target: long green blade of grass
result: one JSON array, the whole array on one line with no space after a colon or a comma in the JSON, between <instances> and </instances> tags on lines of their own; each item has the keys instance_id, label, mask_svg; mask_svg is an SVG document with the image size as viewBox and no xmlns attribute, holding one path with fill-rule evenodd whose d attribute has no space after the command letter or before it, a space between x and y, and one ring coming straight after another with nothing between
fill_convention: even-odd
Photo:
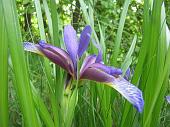
<instances>
[{"instance_id":1,"label":"long green blade of grass","mask_svg":"<svg viewBox=\"0 0 170 127\"><path fill-rule=\"evenodd\" d=\"M162 11L161 15L163 16L158 18L162 19L160 27L161 34L160 32L159 39L157 45L157 55L156 53L157 61L155 63L157 69L155 70L157 74L156 75L154 74L155 78L156 76L157 78L156 82L157 81L154 86L155 86L155 90L149 93L154 95L152 97L151 99L151 95L150 96L150 98L148 97L150 100L147 100L151 103L148 103L150 108L150 109L146 111L148 115L144 114L146 119L144 125L150 124L152 121L153 117L159 114L159 111L161 107L161 105L157 106L155 105L156 101L158 102L157 103L161 104L161 100L164 98L162 98L165 93L161 95L160 94L161 89L162 88L166 86L163 82L166 76L167 75L162 75L168 71L166 70L164 70L166 50L166 25L164 21L165 21L165 13L166 12ZM156 1L153 7L153 11L154 9L155 13L153 13L153 16L157 17L158 6L163 7L163 9L161 10L165 10L164 7L165 6L162 6L160 1ZM149 86L148 84L145 89L146 89L147 92L149 92L148 89L149 89L152 87L148 88ZM157 107L157 111L156 112L155 110L155 106ZM154 111L154 116L153 116L152 115L153 110ZM158 96L159 98L160 96L160 100L157 100ZM152 104L150 101L152 100ZM155 32L154 34L156 34ZM156 36L154 37L156 38ZM156 39L154 40L156 41Z\"/></svg>"},{"instance_id":2,"label":"long green blade of grass","mask_svg":"<svg viewBox=\"0 0 170 127\"><path fill-rule=\"evenodd\" d=\"M42 120L43 120L46 127L55 127L54 124L54 123L50 115L50 114L47 109L43 101L40 96L39 96L37 91L36 90L32 84L33 97L34 101L34 102L36 106L37 111L39 114Z\"/></svg>"},{"instance_id":3,"label":"long green blade of grass","mask_svg":"<svg viewBox=\"0 0 170 127\"><path fill-rule=\"evenodd\" d=\"M153 114L152 119L151 126L154 126L159 125L160 122L159 121L161 109L165 99L164 95L165 96L166 89L168 85L168 74L169 76L168 70L165 70L164 65L166 63L165 61L166 57L167 57L169 56L165 53L167 53L166 38L166 19L165 19L166 17L164 4L162 5L161 18L161 28L160 41L158 45L160 47L159 49L158 56L160 57L159 62L161 68L162 65L162 70L159 72L163 72L158 74L161 74L159 75L160 79L158 80L163 80L162 83L162 85L160 85L161 83L159 84L157 90L158 88L158 95L155 91L156 103L154 106L154 116ZM162 73L167 73L163 76L162 77Z\"/></svg>"},{"instance_id":4,"label":"long green blade of grass","mask_svg":"<svg viewBox=\"0 0 170 127\"><path fill-rule=\"evenodd\" d=\"M125 104L125 107L121 123L121 126L136 126L134 121L137 120L137 121L141 120L141 126L149 126L153 125L154 121L159 119L154 118L156 117L154 116L159 116L159 111L161 107L161 101L163 96L165 92L165 91L160 93L161 89L165 89L166 85L163 85L165 81L166 76L167 72L165 75L161 75L168 71L164 69L165 53L165 43L166 45L165 37L161 37L162 35L164 36L165 34L164 30L161 30L161 9L162 1L160 0L155 0L151 1L145 0L144 3L144 18L143 29L144 29L142 46L141 47L137 65L135 71L132 81L133 84L138 84L139 82L139 87L142 89L144 97L145 103L144 109L144 113L139 115L134 112L129 104ZM158 96L160 100L161 99L159 102L158 100ZM157 107L156 104L156 100L157 102ZM159 122L157 120L157 122L155 124ZM142 117L143 119L140 118Z\"/></svg>"},{"instance_id":5,"label":"long green blade of grass","mask_svg":"<svg viewBox=\"0 0 170 127\"><path fill-rule=\"evenodd\" d=\"M122 67L121 67L123 72L123 76L124 75L127 69L128 69L132 62L132 54L134 51L137 39L137 36L135 35L132 42L131 47L130 47L128 52L123 63L122 62Z\"/></svg>"},{"instance_id":6,"label":"long green blade of grass","mask_svg":"<svg viewBox=\"0 0 170 127\"><path fill-rule=\"evenodd\" d=\"M8 58L8 44L7 37L6 33L5 24L3 13L2 6L2 0L0 3L0 33L1 33L0 36L0 91L1 89L0 94L0 127L8 127L9 116L8 109L8 62L7 64Z\"/></svg>"},{"instance_id":7,"label":"long green blade of grass","mask_svg":"<svg viewBox=\"0 0 170 127\"><path fill-rule=\"evenodd\" d=\"M73 118L74 118L75 107L76 107L78 99L78 92L77 88L73 91L72 95L69 96L67 101L68 105L67 106L69 107L65 107L68 109L66 109L67 111L65 119L65 123L64 127L71 127Z\"/></svg>"},{"instance_id":8,"label":"long green blade of grass","mask_svg":"<svg viewBox=\"0 0 170 127\"><path fill-rule=\"evenodd\" d=\"M34 0L35 2L35 6L37 14L38 22L39 29L41 38L42 40L46 40L44 26L43 19L41 13L42 15L40 1L38 0Z\"/></svg>"},{"instance_id":9,"label":"long green blade of grass","mask_svg":"<svg viewBox=\"0 0 170 127\"><path fill-rule=\"evenodd\" d=\"M57 12L57 8L56 1L54 0L50 0L49 4L49 8L51 17L47 17L48 21L49 20L51 19L52 25L51 33L53 33L51 37L51 41L53 45L60 47L64 46L63 45L63 42L62 44L59 42L62 42L60 38L62 38L58 35L60 35L59 30L59 16ZM63 75L64 75L62 69L57 66L54 64L55 84L55 91L58 91L55 93L57 98L58 103L60 103L62 99L63 95L64 84ZM61 112L60 113L61 115Z\"/></svg>"},{"instance_id":10,"label":"long green blade of grass","mask_svg":"<svg viewBox=\"0 0 170 127\"><path fill-rule=\"evenodd\" d=\"M83 0L79 0L83 14L85 20L87 24L90 24L90 21L89 16L87 10L86 5Z\"/></svg>"},{"instance_id":11,"label":"long green blade of grass","mask_svg":"<svg viewBox=\"0 0 170 127\"><path fill-rule=\"evenodd\" d=\"M111 107L112 105L110 104L111 98L111 89L107 87L100 85L100 83L98 83L90 82L89 85L91 85L90 88L90 93L91 95L89 101L90 99L90 103L92 106L93 107L97 108L96 106L98 102L97 100L99 99L100 105L101 114L100 112L101 117L102 115L102 120L104 120L99 122L103 123L104 121L104 126L112 126L112 111ZM104 58L104 62L106 63L105 59L106 57L105 55L106 51L105 46L106 48L104 41L104 36L101 25L98 22L100 34L100 42L95 30L94 29L94 17L93 15L94 11L92 5L93 7L92 1L88 1L86 6L85 1L81 0L79 0L85 21L86 21L86 24L90 24L93 30L93 35L97 44L101 44L101 48ZM89 120L89 125L93 126L97 126L97 123L92 122L97 120L96 119L94 115L94 108L93 108L89 110L93 113L89 113L92 114L88 116ZM90 47L91 51L90 49L89 53L96 53L96 47L92 45ZM96 85L95 87L91 84L95 84ZM88 10L86 7L88 4ZM98 95L96 93L97 91Z\"/></svg>"},{"instance_id":12,"label":"long green blade of grass","mask_svg":"<svg viewBox=\"0 0 170 127\"><path fill-rule=\"evenodd\" d=\"M147 79L145 86L144 90L145 96L144 94L145 102L144 114L143 116L144 126L150 126L152 119L152 115L154 108L153 108L155 104L154 100L158 99L156 98L158 97L154 95L159 92L163 82L161 82L159 81L165 78L161 75L159 74L164 73L163 66L163 65L165 65L160 62L164 61L165 54L162 54L160 51L162 50L162 46L159 45L164 45L165 41L161 41L164 43L160 44L161 42L160 34L161 32L161 14L162 0L156 0L154 1L153 2L153 6L151 18L151 30L150 37L151 35L150 42L151 42L148 46L150 47L148 53L148 61L151 61L147 64L149 65L145 68L149 71L148 72L144 77L147 77L144 79ZM145 76L148 74L148 77ZM158 69L155 69L156 68Z\"/></svg>"},{"instance_id":13,"label":"long green blade of grass","mask_svg":"<svg viewBox=\"0 0 170 127\"><path fill-rule=\"evenodd\" d=\"M49 9L48 4L46 0L43 0L43 4L45 9L45 13L47 18L49 28L49 32L52 39L53 40L53 28L52 23L51 14ZM54 41L52 41L52 42L53 42Z\"/></svg>"},{"instance_id":14,"label":"long green blade of grass","mask_svg":"<svg viewBox=\"0 0 170 127\"><path fill-rule=\"evenodd\" d=\"M113 62L113 65L116 65L117 63L117 58L119 53L120 45L122 37L123 30L124 26L127 13L129 5L131 1L132 0L125 0L123 8L120 19L119 23L116 37L115 41L113 58L111 62Z\"/></svg>"},{"instance_id":15,"label":"long green blade of grass","mask_svg":"<svg viewBox=\"0 0 170 127\"><path fill-rule=\"evenodd\" d=\"M52 112L54 119L54 123L56 127L59 127L60 123L59 121L60 121L59 113L58 109L59 111L58 105L59 107L58 100L56 98L55 93L57 93L56 89L55 88L55 83L52 78L51 71L52 73L52 68L51 68L49 60L48 61L45 57L44 63L45 67L45 73L49 82L49 86L50 90L51 90L49 95L50 95L51 102L52 108ZM34 0L35 2L35 4L37 15L38 24L40 33L41 39L46 40L44 25L43 20L42 14L40 1L38 0ZM54 34L54 32L50 32L52 33ZM52 36L54 37L54 35Z\"/></svg>"},{"instance_id":16,"label":"long green blade of grass","mask_svg":"<svg viewBox=\"0 0 170 127\"><path fill-rule=\"evenodd\" d=\"M56 1L54 0L50 0L49 4L50 2L50 5L49 6L51 10L50 9L51 13L52 24L53 32L52 30L53 36L52 35L53 39L52 37L53 44L57 45L55 46L60 46L59 33L59 17L57 11L56 5Z\"/></svg>"},{"instance_id":17,"label":"long green blade of grass","mask_svg":"<svg viewBox=\"0 0 170 127\"><path fill-rule=\"evenodd\" d=\"M11 0L2 0L3 12L4 12L5 22L7 33L8 40L9 44L10 53L11 55L12 61L15 77L15 87L18 97L20 104L21 110L23 114L24 125L27 127L39 127L39 125L37 117L35 108L33 102L32 94L28 77L28 74L26 64L24 57L24 53L23 51L21 34L19 25L18 21L18 17L16 9L16 5L15 1Z\"/></svg>"}]
</instances>

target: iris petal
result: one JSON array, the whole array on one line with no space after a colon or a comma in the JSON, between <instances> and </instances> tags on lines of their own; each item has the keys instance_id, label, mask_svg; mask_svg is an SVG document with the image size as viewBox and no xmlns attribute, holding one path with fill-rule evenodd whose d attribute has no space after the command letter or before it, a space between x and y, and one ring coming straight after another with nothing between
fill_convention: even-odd
<instances>
[{"instance_id":1,"label":"iris petal","mask_svg":"<svg viewBox=\"0 0 170 127\"><path fill-rule=\"evenodd\" d=\"M91 64L95 63L96 59L96 55L91 55L89 56L88 56L85 58L80 70L80 77L81 77L83 73Z\"/></svg>"},{"instance_id":2,"label":"iris petal","mask_svg":"<svg viewBox=\"0 0 170 127\"><path fill-rule=\"evenodd\" d=\"M96 43L97 42L93 39L92 38L92 42L94 46L98 49L98 54L96 59L96 63L103 63L102 52L100 45Z\"/></svg>"},{"instance_id":3,"label":"iris petal","mask_svg":"<svg viewBox=\"0 0 170 127\"><path fill-rule=\"evenodd\" d=\"M73 75L74 71L72 60L70 58L67 52L66 52L62 49L56 47L46 43L44 41L40 41L39 44L35 44L27 42L24 43L24 50L36 53L42 55L46 56L49 59L53 62L58 65L64 69L71 75Z\"/></svg>"},{"instance_id":4,"label":"iris petal","mask_svg":"<svg viewBox=\"0 0 170 127\"><path fill-rule=\"evenodd\" d=\"M166 96L166 99L169 104L170 104L170 96Z\"/></svg>"},{"instance_id":5,"label":"iris petal","mask_svg":"<svg viewBox=\"0 0 170 127\"><path fill-rule=\"evenodd\" d=\"M114 79L113 76L112 76L101 70L97 68L93 67L89 67L85 69L85 70L82 74L80 78L82 79L86 79L95 81L99 82L108 83L113 82Z\"/></svg>"},{"instance_id":6,"label":"iris petal","mask_svg":"<svg viewBox=\"0 0 170 127\"><path fill-rule=\"evenodd\" d=\"M81 33L79 42L78 53L79 59L81 57L86 50L89 44L90 40L91 33L92 31L90 26L88 24L83 30Z\"/></svg>"},{"instance_id":7,"label":"iris petal","mask_svg":"<svg viewBox=\"0 0 170 127\"><path fill-rule=\"evenodd\" d=\"M117 78L115 78L115 79L110 86L117 90L120 94L124 96L129 102L133 104L136 109L140 112L142 112L144 104L144 102L141 90L137 88L137 87L133 85L129 82L123 78L121 77Z\"/></svg>"},{"instance_id":8,"label":"iris petal","mask_svg":"<svg viewBox=\"0 0 170 127\"><path fill-rule=\"evenodd\" d=\"M76 32L72 26L70 25L68 25L64 27L64 40L67 51L70 56L70 57L72 60L74 64L75 69L77 64L77 59L78 45L77 39Z\"/></svg>"},{"instance_id":9,"label":"iris petal","mask_svg":"<svg viewBox=\"0 0 170 127\"><path fill-rule=\"evenodd\" d=\"M38 47L41 52L49 59L53 62L61 67L66 70L69 74L73 75L74 73L74 69L72 59L71 61L70 57L67 52L66 52L62 49L59 48L43 42L44 41L40 41L39 43L39 47Z\"/></svg>"},{"instance_id":10,"label":"iris petal","mask_svg":"<svg viewBox=\"0 0 170 127\"><path fill-rule=\"evenodd\" d=\"M41 51L38 49L38 45L33 43L28 42L24 42L23 45L25 51L27 51L39 54L39 55L43 55Z\"/></svg>"},{"instance_id":11,"label":"iris petal","mask_svg":"<svg viewBox=\"0 0 170 127\"><path fill-rule=\"evenodd\" d=\"M131 71L130 68L128 68L124 76L125 79L128 80L129 80L131 75Z\"/></svg>"},{"instance_id":12,"label":"iris petal","mask_svg":"<svg viewBox=\"0 0 170 127\"><path fill-rule=\"evenodd\" d=\"M95 64L91 64L90 67L94 67L99 69L107 73L108 74L112 75L113 76L117 76L122 74L122 70L121 69L108 66L105 65L101 63L93 63Z\"/></svg>"},{"instance_id":13,"label":"iris petal","mask_svg":"<svg viewBox=\"0 0 170 127\"><path fill-rule=\"evenodd\" d=\"M131 103L133 104L136 109L140 112L142 112L144 104L143 97L142 98L142 93L138 88L127 81L121 77L120 76L116 78L117 77L112 76L109 74L103 71L102 70L95 67L91 67L87 68L84 72L81 77L81 79L86 79L95 81L105 83L109 86L115 89L116 90L122 95Z\"/></svg>"},{"instance_id":14,"label":"iris petal","mask_svg":"<svg viewBox=\"0 0 170 127\"><path fill-rule=\"evenodd\" d=\"M98 54L95 62L98 63L103 63L102 53L101 49L98 49Z\"/></svg>"}]
</instances>

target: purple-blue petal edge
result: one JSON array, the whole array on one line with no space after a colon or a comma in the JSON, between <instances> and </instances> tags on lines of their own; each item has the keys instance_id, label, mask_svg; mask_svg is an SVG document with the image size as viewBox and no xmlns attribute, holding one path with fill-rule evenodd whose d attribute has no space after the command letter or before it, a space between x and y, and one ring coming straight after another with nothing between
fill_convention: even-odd
<instances>
[{"instance_id":1,"label":"purple-blue petal edge","mask_svg":"<svg viewBox=\"0 0 170 127\"><path fill-rule=\"evenodd\" d=\"M85 27L81 33L79 42L78 53L79 59L81 57L88 47L89 44L92 31L91 27L89 26L91 25L89 25L85 26Z\"/></svg>"},{"instance_id":2,"label":"purple-blue petal edge","mask_svg":"<svg viewBox=\"0 0 170 127\"><path fill-rule=\"evenodd\" d=\"M166 99L169 104L170 104L170 95L166 96Z\"/></svg>"}]
</instances>

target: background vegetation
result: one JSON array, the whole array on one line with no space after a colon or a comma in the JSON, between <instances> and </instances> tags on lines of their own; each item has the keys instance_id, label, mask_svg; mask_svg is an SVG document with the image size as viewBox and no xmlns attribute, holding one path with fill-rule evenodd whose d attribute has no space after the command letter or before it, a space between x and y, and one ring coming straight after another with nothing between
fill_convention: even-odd
<instances>
[{"instance_id":1,"label":"background vegetation","mask_svg":"<svg viewBox=\"0 0 170 127\"><path fill-rule=\"evenodd\" d=\"M0 64L4 66L0 66L0 97L0 105L6 110L0 111L0 126L4 127L8 126L13 127L28 126L33 127L43 126L54 127L70 126L79 127L109 127L113 126L118 127L157 127L166 127L170 126L170 106L164 99L166 95L170 94L169 82L170 62L170 48L167 44L169 40L165 39L170 35L166 34L166 25L170 29L170 0L164 0L164 5L162 5L163 0L81 0L15 0L0 0L1 19L0 28L1 32L0 41ZM79 34L86 24L90 24L94 31L93 38L101 45L104 55L105 62L106 64L122 68L125 72L128 67L135 71L130 81L139 87L144 93L145 106L142 114L137 113L119 94L107 87L102 86L98 83L87 81L83 87L79 89L78 101L76 106L70 103L75 101L74 94L66 99L66 105L60 105L67 91L63 90L64 80L66 76L65 72L60 69L48 60L34 54L24 53L20 42L28 41L33 42L37 42L42 39L56 46L63 47L63 25L72 24ZM97 51L91 43L88 53L97 53ZM131 54L127 57L128 52ZM126 14L126 8L128 9Z\"/></svg>"}]
</instances>

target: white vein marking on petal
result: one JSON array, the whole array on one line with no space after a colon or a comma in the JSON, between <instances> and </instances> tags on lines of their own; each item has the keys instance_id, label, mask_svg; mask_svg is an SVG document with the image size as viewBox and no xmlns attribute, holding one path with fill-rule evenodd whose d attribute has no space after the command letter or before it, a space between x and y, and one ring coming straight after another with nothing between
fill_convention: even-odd
<instances>
[{"instance_id":1,"label":"white vein marking on petal","mask_svg":"<svg viewBox=\"0 0 170 127\"><path fill-rule=\"evenodd\" d=\"M136 107L139 112L142 112L143 107L144 103L142 95L142 92L135 86L131 84L131 83L120 77L118 78L116 78L113 83L113 87L120 93L130 102Z\"/></svg>"},{"instance_id":2,"label":"white vein marking on petal","mask_svg":"<svg viewBox=\"0 0 170 127\"><path fill-rule=\"evenodd\" d=\"M42 54L36 46L37 45L29 42L25 42L23 43L24 49L24 50L28 51L42 55Z\"/></svg>"}]
</instances>

